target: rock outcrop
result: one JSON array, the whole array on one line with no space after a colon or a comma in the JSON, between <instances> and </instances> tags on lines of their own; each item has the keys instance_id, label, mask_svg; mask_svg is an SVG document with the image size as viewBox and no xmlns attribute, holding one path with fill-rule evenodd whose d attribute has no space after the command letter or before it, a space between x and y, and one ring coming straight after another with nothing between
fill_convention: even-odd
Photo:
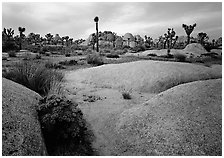
<instances>
[{"instance_id":1,"label":"rock outcrop","mask_svg":"<svg viewBox=\"0 0 224 158\"><path fill-rule=\"evenodd\" d=\"M40 96L36 93L21 85L11 81L4 78L2 80L2 156L38 156L47 155L46 148L42 137L40 123L39 125L38 116L36 110Z\"/></svg>"}]
</instances>

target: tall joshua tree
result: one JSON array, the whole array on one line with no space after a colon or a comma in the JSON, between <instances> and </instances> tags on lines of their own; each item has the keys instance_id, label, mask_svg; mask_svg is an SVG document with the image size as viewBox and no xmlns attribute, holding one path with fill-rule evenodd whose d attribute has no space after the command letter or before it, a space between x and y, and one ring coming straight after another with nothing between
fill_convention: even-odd
<instances>
[{"instance_id":1,"label":"tall joshua tree","mask_svg":"<svg viewBox=\"0 0 224 158\"><path fill-rule=\"evenodd\" d=\"M48 42L48 44L51 44L52 38L53 40L53 35L50 33L46 34L45 36Z\"/></svg>"},{"instance_id":2,"label":"tall joshua tree","mask_svg":"<svg viewBox=\"0 0 224 158\"><path fill-rule=\"evenodd\" d=\"M99 18L97 16L94 18L94 22L96 22L96 40L97 48L97 52L99 52L99 47L98 34L98 24Z\"/></svg>"},{"instance_id":3,"label":"tall joshua tree","mask_svg":"<svg viewBox=\"0 0 224 158\"><path fill-rule=\"evenodd\" d=\"M204 45L205 44L205 40L210 38L207 36L207 33L201 32L199 33L198 33L197 37L198 35L198 42L202 44L200 45Z\"/></svg>"},{"instance_id":4,"label":"tall joshua tree","mask_svg":"<svg viewBox=\"0 0 224 158\"><path fill-rule=\"evenodd\" d=\"M7 38L8 39L12 38L14 34L14 30L11 28L8 29L4 28L2 33L4 37L5 35Z\"/></svg>"},{"instance_id":5,"label":"tall joshua tree","mask_svg":"<svg viewBox=\"0 0 224 158\"><path fill-rule=\"evenodd\" d=\"M190 42L190 35L193 31L196 26L196 22L195 24L191 25L182 24L183 29L184 28L187 35L187 44L191 43Z\"/></svg>"},{"instance_id":6,"label":"tall joshua tree","mask_svg":"<svg viewBox=\"0 0 224 158\"><path fill-rule=\"evenodd\" d=\"M167 55L170 55L170 49L174 46L176 39L177 41L178 36L174 36L176 35L176 33L172 27L172 29L170 28L169 27L167 33L164 34L165 38L166 39L165 44L167 44ZM173 41L173 45L172 43Z\"/></svg>"},{"instance_id":7,"label":"tall joshua tree","mask_svg":"<svg viewBox=\"0 0 224 158\"><path fill-rule=\"evenodd\" d=\"M20 43L19 48L21 51L22 47L22 42L23 32L25 32L25 28L19 27L18 30L20 33Z\"/></svg>"}]
</instances>

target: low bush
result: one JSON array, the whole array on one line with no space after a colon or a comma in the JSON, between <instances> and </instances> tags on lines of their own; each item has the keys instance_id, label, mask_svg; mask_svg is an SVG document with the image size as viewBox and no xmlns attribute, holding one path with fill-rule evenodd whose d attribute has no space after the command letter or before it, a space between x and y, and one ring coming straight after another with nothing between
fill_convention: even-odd
<instances>
[{"instance_id":1,"label":"low bush","mask_svg":"<svg viewBox=\"0 0 224 158\"><path fill-rule=\"evenodd\" d=\"M97 66L105 64L104 63L102 57L98 54L94 53L92 54L88 54L86 59L88 64L96 65Z\"/></svg>"},{"instance_id":2,"label":"low bush","mask_svg":"<svg viewBox=\"0 0 224 158\"><path fill-rule=\"evenodd\" d=\"M125 50L116 49L118 50L115 50L115 54L120 55L122 55L126 53L127 52L126 48Z\"/></svg>"},{"instance_id":3,"label":"low bush","mask_svg":"<svg viewBox=\"0 0 224 158\"><path fill-rule=\"evenodd\" d=\"M137 46L132 49L132 50L136 52L146 51L144 50L146 50L144 46Z\"/></svg>"},{"instance_id":4,"label":"low bush","mask_svg":"<svg viewBox=\"0 0 224 158\"><path fill-rule=\"evenodd\" d=\"M68 53L65 54L66 57L70 57L72 55Z\"/></svg>"},{"instance_id":5,"label":"low bush","mask_svg":"<svg viewBox=\"0 0 224 158\"><path fill-rule=\"evenodd\" d=\"M174 54L173 56L176 60L180 62L184 62L186 59L186 55L178 53Z\"/></svg>"},{"instance_id":6,"label":"low bush","mask_svg":"<svg viewBox=\"0 0 224 158\"><path fill-rule=\"evenodd\" d=\"M9 57L16 57L16 51L9 51L8 53Z\"/></svg>"},{"instance_id":7,"label":"low bush","mask_svg":"<svg viewBox=\"0 0 224 158\"><path fill-rule=\"evenodd\" d=\"M123 99L131 99L131 96L129 92L125 91L123 92L122 93Z\"/></svg>"},{"instance_id":8,"label":"low bush","mask_svg":"<svg viewBox=\"0 0 224 158\"><path fill-rule=\"evenodd\" d=\"M38 93L43 96L47 95L48 94L52 91L57 91L59 92L61 87L59 83L63 80L63 74L57 71L51 69L47 69L43 64L34 63L31 61L24 61L22 62L16 63L12 69L4 73L3 72L3 77L4 77L18 83L23 85L32 90Z\"/></svg>"},{"instance_id":9,"label":"low bush","mask_svg":"<svg viewBox=\"0 0 224 158\"><path fill-rule=\"evenodd\" d=\"M109 58L119 58L119 55L115 54L107 54L106 57Z\"/></svg>"},{"instance_id":10,"label":"low bush","mask_svg":"<svg viewBox=\"0 0 224 158\"><path fill-rule=\"evenodd\" d=\"M41 55L40 54L36 54L35 59L41 59Z\"/></svg>"},{"instance_id":11,"label":"low bush","mask_svg":"<svg viewBox=\"0 0 224 158\"><path fill-rule=\"evenodd\" d=\"M152 53L151 54L147 54L147 56L152 56L153 57L158 56L156 54Z\"/></svg>"},{"instance_id":12,"label":"low bush","mask_svg":"<svg viewBox=\"0 0 224 158\"><path fill-rule=\"evenodd\" d=\"M8 40L10 41L2 41L2 50L3 52L14 51L18 51L19 50L19 46L17 45L15 41Z\"/></svg>"},{"instance_id":13,"label":"low bush","mask_svg":"<svg viewBox=\"0 0 224 158\"><path fill-rule=\"evenodd\" d=\"M89 127L83 116L82 111L78 108L78 104L72 102L63 96L57 95L50 95L40 100L39 105L38 114L42 129L43 134L45 141L46 147L49 155L92 155L93 151L91 147L91 144L93 136L92 132L89 129Z\"/></svg>"},{"instance_id":14,"label":"low bush","mask_svg":"<svg viewBox=\"0 0 224 158\"><path fill-rule=\"evenodd\" d=\"M47 56L50 56L51 54L51 52L45 52L46 57Z\"/></svg>"},{"instance_id":15,"label":"low bush","mask_svg":"<svg viewBox=\"0 0 224 158\"><path fill-rule=\"evenodd\" d=\"M62 65L58 63L54 63L49 61L45 63L45 67L49 69L64 69L66 68Z\"/></svg>"},{"instance_id":16,"label":"low bush","mask_svg":"<svg viewBox=\"0 0 224 158\"><path fill-rule=\"evenodd\" d=\"M161 55L158 57L169 58L173 58L173 55L171 54L167 54L165 55Z\"/></svg>"},{"instance_id":17,"label":"low bush","mask_svg":"<svg viewBox=\"0 0 224 158\"><path fill-rule=\"evenodd\" d=\"M64 61L60 61L59 64L64 65L68 65L68 66L72 65L76 65L77 63L77 61L75 60L66 60Z\"/></svg>"},{"instance_id":18,"label":"low bush","mask_svg":"<svg viewBox=\"0 0 224 158\"><path fill-rule=\"evenodd\" d=\"M3 56L2 55L2 60L8 60L8 58Z\"/></svg>"},{"instance_id":19,"label":"low bush","mask_svg":"<svg viewBox=\"0 0 224 158\"><path fill-rule=\"evenodd\" d=\"M122 49L131 49L131 47L126 45L122 46Z\"/></svg>"}]
</instances>

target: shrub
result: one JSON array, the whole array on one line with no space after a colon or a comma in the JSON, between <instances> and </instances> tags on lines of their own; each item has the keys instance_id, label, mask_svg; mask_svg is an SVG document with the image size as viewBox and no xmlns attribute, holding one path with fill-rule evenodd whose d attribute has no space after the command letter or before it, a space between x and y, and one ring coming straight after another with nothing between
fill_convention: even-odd
<instances>
[{"instance_id":1,"label":"shrub","mask_svg":"<svg viewBox=\"0 0 224 158\"><path fill-rule=\"evenodd\" d=\"M66 57L70 57L72 55L68 53L65 54Z\"/></svg>"},{"instance_id":2,"label":"shrub","mask_svg":"<svg viewBox=\"0 0 224 158\"><path fill-rule=\"evenodd\" d=\"M121 49L130 49L132 47L125 45L121 47L123 48Z\"/></svg>"},{"instance_id":3,"label":"shrub","mask_svg":"<svg viewBox=\"0 0 224 158\"><path fill-rule=\"evenodd\" d=\"M15 50L13 51L18 51L19 50L19 46L17 45L15 41L14 41L8 40L10 41L2 41L2 51L5 52Z\"/></svg>"},{"instance_id":4,"label":"shrub","mask_svg":"<svg viewBox=\"0 0 224 158\"><path fill-rule=\"evenodd\" d=\"M123 92L122 93L123 99L131 99L131 96L129 92L125 91Z\"/></svg>"},{"instance_id":5,"label":"shrub","mask_svg":"<svg viewBox=\"0 0 224 158\"><path fill-rule=\"evenodd\" d=\"M14 51L9 51L8 53L9 57L16 57L16 52Z\"/></svg>"},{"instance_id":6,"label":"shrub","mask_svg":"<svg viewBox=\"0 0 224 158\"><path fill-rule=\"evenodd\" d=\"M91 64L99 66L99 65L103 65L104 63L102 57L98 54L95 53L87 55L87 58L86 59L88 64Z\"/></svg>"},{"instance_id":7,"label":"shrub","mask_svg":"<svg viewBox=\"0 0 224 158\"><path fill-rule=\"evenodd\" d=\"M177 61L184 62L186 59L186 55L178 53L174 54L173 56Z\"/></svg>"},{"instance_id":8,"label":"shrub","mask_svg":"<svg viewBox=\"0 0 224 158\"><path fill-rule=\"evenodd\" d=\"M146 50L144 46L137 46L132 49L136 52L145 51Z\"/></svg>"},{"instance_id":9,"label":"shrub","mask_svg":"<svg viewBox=\"0 0 224 158\"><path fill-rule=\"evenodd\" d=\"M63 78L63 74L57 71L49 69L47 69L44 65L35 63L28 61L22 61L24 62L16 63L14 67L14 68L5 73L3 73L3 77L4 77L18 83L23 85L32 90L38 93L43 96L44 96L51 92L52 91L56 91L60 92L61 87L60 86L60 82L61 82Z\"/></svg>"},{"instance_id":10,"label":"shrub","mask_svg":"<svg viewBox=\"0 0 224 158\"><path fill-rule=\"evenodd\" d=\"M8 60L8 58L4 56L2 56L2 60Z\"/></svg>"},{"instance_id":11,"label":"shrub","mask_svg":"<svg viewBox=\"0 0 224 158\"><path fill-rule=\"evenodd\" d=\"M88 128L88 125L83 116L83 114L79 108L77 103L74 103L67 99L66 97L58 95L51 95L40 100L39 105L38 114L41 125L44 138L47 149L49 155L91 155L92 152L91 143L93 136L91 132Z\"/></svg>"},{"instance_id":12,"label":"shrub","mask_svg":"<svg viewBox=\"0 0 224 158\"><path fill-rule=\"evenodd\" d=\"M36 54L35 59L41 59L41 55L40 54Z\"/></svg>"},{"instance_id":13,"label":"shrub","mask_svg":"<svg viewBox=\"0 0 224 158\"><path fill-rule=\"evenodd\" d=\"M115 54L107 54L106 57L109 58L119 58L119 55Z\"/></svg>"},{"instance_id":14,"label":"shrub","mask_svg":"<svg viewBox=\"0 0 224 158\"><path fill-rule=\"evenodd\" d=\"M152 53L151 54L147 54L147 56L153 56L151 57L158 56L156 54Z\"/></svg>"},{"instance_id":15,"label":"shrub","mask_svg":"<svg viewBox=\"0 0 224 158\"><path fill-rule=\"evenodd\" d=\"M77 61L75 60L68 60L70 61L66 60L64 61L60 61L59 64L64 65L76 65L77 63Z\"/></svg>"},{"instance_id":16,"label":"shrub","mask_svg":"<svg viewBox=\"0 0 224 158\"><path fill-rule=\"evenodd\" d=\"M49 69L64 69L66 68L62 65L58 63L54 63L49 61L45 63L45 67Z\"/></svg>"},{"instance_id":17,"label":"shrub","mask_svg":"<svg viewBox=\"0 0 224 158\"><path fill-rule=\"evenodd\" d=\"M165 55L161 55L158 57L169 58L173 58L173 55L171 54L167 54Z\"/></svg>"},{"instance_id":18,"label":"shrub","mask_svg":"<svg viewBox=\"0 0 224 158\"><path fill-rule=\"evenodd\" d=\"M46 57L47 56L50 56L51 54L51 52L45 52Z\"/></svg>"},{"instance_id":19,"label":"shrub","mask_svg":"<svg viewBox=\"0 0 224 158\"><path fill-rule=\"evenodd\" d=\"M126 50L121 50L117 49L119 50L115 50L115 54L120 55L124 54L128 51L125 49Z\"/></svg>"}]
</instances>

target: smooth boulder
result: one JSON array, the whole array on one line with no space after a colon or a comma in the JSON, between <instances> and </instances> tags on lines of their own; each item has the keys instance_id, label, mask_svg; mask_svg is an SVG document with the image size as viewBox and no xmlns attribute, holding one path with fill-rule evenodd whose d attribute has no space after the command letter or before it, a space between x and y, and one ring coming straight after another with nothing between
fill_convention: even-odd
<instances>
[{"instance_id":1,"label":"smooth boulder","mask_svg":"<svg viewBox=\"0 0 224 158\"><path fill-rule=\"evenodd\" d=\"M47 155L46 148L42 137L40 124L38 120L38 116L36 110L40 96L33 91L21 85L9 80L2 78L2 156L40 156Z\"/></svg>"}]
</instances>

